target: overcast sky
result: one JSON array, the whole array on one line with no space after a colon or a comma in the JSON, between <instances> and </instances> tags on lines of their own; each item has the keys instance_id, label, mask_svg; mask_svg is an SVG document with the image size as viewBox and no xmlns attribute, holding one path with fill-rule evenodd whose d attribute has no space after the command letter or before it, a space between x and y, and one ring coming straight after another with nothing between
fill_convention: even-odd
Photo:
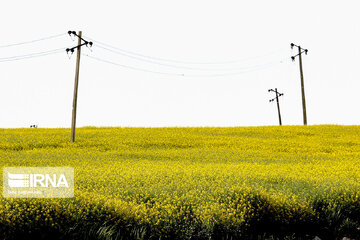
<instances>
[{"instance_id":1,"label":"overcast sky","mask_svg":"<svg viewBox=\"0 0 360 240\"><path fill-rule=\"evenodd\" d=\"M0 128L28 127L33 124L43 127L71 127L71 120L76 54L68 58L65 48L77 45L67 34L67 30L82 31L85 39L94 40L92 50L82 47L78 99L77 126L247 126L278 125L276 102L268 103L275 94L267 92L268 88L276 88L284 94L279 101L284 125L302 125L302 114L301 91L298 57L294 63L290 57L297 54L297 49L291 50L290 43L295 43L309 50L308 55L303 55L303 63L308 120L308 124L360 124L360 17L358 0L332 1L311 0L295 1L249 1L214 1L206 0L157 1L12 1L4 0L1 5L0 74ZM59 36L35 42L12 46L7 45L31 41L56 35ZM29 55L59 49L46 56ZM10 58L27 54L26 59Z\"/></svg>"}]
</instances>

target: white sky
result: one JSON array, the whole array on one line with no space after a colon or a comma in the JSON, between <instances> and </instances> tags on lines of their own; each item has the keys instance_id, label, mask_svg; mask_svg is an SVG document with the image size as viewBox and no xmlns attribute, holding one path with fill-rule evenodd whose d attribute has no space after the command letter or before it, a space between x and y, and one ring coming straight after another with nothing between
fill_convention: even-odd
<instances>
[{"instance_id":1,"label":"white sky","mask_svg":"<svg viewBox=\"0 0 360 240\"><path fill-rule=\"evenodd\" d=\"M27 127L34 123L41 127L70 127L76 54L69 59L64 51L53 55L10 62L3 58L74 46L78 43L65 34L68 30L83 31L82 35L118 48L148 56L187 62L218 62L242 60L231 64L184 64L162 61L161 64L175 65L180 68L163 66L112 53L100 48L95 41L92 52L86 47L82 47L78 100L77 126L253 126L278 124L276 104L267 101L275 95L267 92L268 88L276 88L285 94L280 101L283 124L288 125L302 124L302 109L298 58L291 63L290 56L297 54L297 49L291 51L289 43L293 42L309 50L309 54L303 56L303 61L308 118L308 124L360 124L360 54L360 16L358 12L360 4L359 0L330 1L312 0L294 1L289 0L279 1L223 1L197 0L165 1L15 1L3 0L0 9L1 32L0 46L37 39L63 33L62 37L11 47L0 47L0 128ZM86 55L132 67L185 76L163 75L129 69L94 60ZM236 75L213 77L198 77L243 71L254 70ZM191 68L202 68L201 72Z\"/></svg>"}]
</instances>

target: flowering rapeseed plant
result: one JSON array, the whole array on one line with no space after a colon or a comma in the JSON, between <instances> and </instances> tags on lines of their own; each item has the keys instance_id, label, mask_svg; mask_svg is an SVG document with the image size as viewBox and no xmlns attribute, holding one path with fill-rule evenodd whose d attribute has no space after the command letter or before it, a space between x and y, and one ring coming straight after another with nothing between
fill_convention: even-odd
<instances>
[{"instance_id":1,"label":"flowering rapeseed plant","mask_svg":"<svg viewBox=\"0 0 360 240\"><path fill-rule=\"evenodd\" d=\"M306 226L305 233L319 230L325 236L339 236L347 231L354 236L359 236L360 210L360 127L356 126L307 126L212 128L83 128L77 129L77 142L69 144L69 129L15 129L1 130L0 141L0 167L67 166L75 169L75 197L71 199L20 199L0 198L0 229L6 239L42 233L51 236L90 236L101 239L107 236L139 239L146 238L214 238L225 235L239 237L257 231L287 230L296 232Z\"/></svg>"}]
</instances>

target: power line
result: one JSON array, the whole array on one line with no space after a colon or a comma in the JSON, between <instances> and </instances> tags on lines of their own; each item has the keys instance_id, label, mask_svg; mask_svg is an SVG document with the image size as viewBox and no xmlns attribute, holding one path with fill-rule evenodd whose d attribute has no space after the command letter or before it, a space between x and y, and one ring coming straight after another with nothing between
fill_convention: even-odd
<instances>
[{"instance_id":1,"label":"power line","mask_svg":"<svg viewBox=\"0 0 360 240\"><path fill-rule=\"evenodd\" d=\"M5 45L1 45L0 48L3 48L17 46L27 44L29 44L37 42L51 39L60 37L66 35L66 33L61 33L63 34L59 34L50 36L37 39L28 41L22 42L11 44Z\"/></svg>"},{"instance_id":2,"label":"power line","mask_svg":"<svg viewBox=\"0 0 360 240\"><path fill-rule=\"evenodd\" d=\"M234 60L225 61L213 62L197 62L185 61L181 61L170 59L155 57L138 53L119 48L106 43L95 40L89 37L87 37L87 38L101 46L102 45L104 46L124 53L142 57L145 58L152 59L157 61L170 62L174 63L192 65L196 64L203 65L214 65L231 64L238 63L246 61L260 58L273 55L279 52L279 50L275 51L272 52L264 55L251 57L249 58Z\"/></svg>"},{"instance_id":3,"label":"power line","mask_svg":"<svg viewBox=\"0 0 360 240\"><path fill-rule=\"evenodd\" d=\"M4 62L15 61L20 60L33 58L45 56L59 53L63 51L65 49L63 48L57 48L59 49L55 49L41 52L37 52L24 55L20 55L8 57L0 58L0 62Z\"/></svg>"},{"instance_id":4,"label":"power line","mask_svg":"<svg viewBox=\"0 0 360 240\"><path fill-rule=\"evenodd\" d=\"M172 73L155 71L147 69L135 67L118 63L104 59L97 57L87 55L83 55L89 58L93 59L97 61L113 65L124 68L130 69L132 70L145 72L157 74L174 76L185 77L214 77L231 76L244 74L250 72L258 71L263 70L270 67L274 65L275 64L268 64L265 66L259 67L255 69L244 71L228 73L213 74L203 75L192 74L178 73ZM282 61L277 62L282 64Z\"/></svg>"},{"instance_id":5,"label":"power line","mask_svg":"<svg viewBox=\"0 0 360 240\"><path fill-rule=\"evenodd\" d=\"M262 64L260 65L256 65L245 67L240 67L228 69L205 68L189 67L184 66L180 66L169 64L159 62L151 60L144 59L143 57L138 57L134 56L111 49L106 47L100 46L95 46L102 49L113 53L140 61L149 63L163 66L168 67L180 69L194 70L197 71L232 71L243 70L247 70L263 66L269 64L269 63Z\"/></svg>"},{"instance_id":6,"label":"power line","mask_svg":"<svg viewBox=\"0 0 360 240\"><path fill-rule=\"evenodd\" d=\"M188 74L185 76L190 77L220 77L233 76L240 75L252 72L256 72L264 70L269 68L275 65L279 64L283 62L283 60L272 63L266 64L265 64L256 68L247 70L234 72L230 73L209 74L207 75L190 75Z\"/></svg>"},{"instance_id":7,"label":"power line","mask_svg":"<svg viewBox=\"0 0 360 240\"><path fill-rule=\"evenodd\" d=\"M145 72L159 74L165 75L180 76L184 76L184 74L177 74L171 73L159 72L146 69L139 68L121 64L110 61L96 57L92 56L86 55L83 56L85 56L89 58L93 59L97 61L106 63L117 66L124 68L127 68L133 70Z\"/></svg>"}]
</instances>

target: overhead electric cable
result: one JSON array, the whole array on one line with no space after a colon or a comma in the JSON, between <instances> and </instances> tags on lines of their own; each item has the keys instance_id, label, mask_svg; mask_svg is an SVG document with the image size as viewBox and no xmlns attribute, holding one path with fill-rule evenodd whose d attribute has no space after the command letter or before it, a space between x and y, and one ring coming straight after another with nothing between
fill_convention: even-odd
<instances>
[{"instance_id":1,"label":"overhead electric cable","mask_svg":"<svg viewBox=\"0 0 360 240\"><path fill-rule=\"evenodd\" d=\"M139 68L121 64L110 61L96 57L92 56L86 54L85 56L92 59L102 62L117 66L134 70L139 71L152 73L165 75L182 76L184 75L182 74L177 74L161 72L154 71L146 69Z\"/></svg>"},{"instance_id":2,"label":"overhead electric cable","mask_svg":"<svg viewBox=\"0 0 360 240\"><path fill-rule=\"evenodd\" d=\"M11 44L4 45L0 45L0 48L3 48L17 46L27 44L29 44L37 42L46 40L60 37L66 35L66 33L62 33L62 34L53 35L51 36L45 37L38 39L22 42Z\"/></svg>"},{"instance_id":3,"label":"overhead electric cable","mask_svg":"<svg viewBox=\"0 0 360 240\"><path fill-rule=\"evenodd\" d=\"M0 62L4 62L20 60L25 59L33 58L38 57L45 56L62 52L64 51L64 48L57 48L59 49L48 50L50 51L37 52L29 54L24 55L20 55L8 57L0 58Z\"/></svg>"},{"instance_id":4,"label":"overhead electric cable","mask_svg":"<svg viewBox=\"0 0 360 240\"><path fill-rule=\"evenodd\" d=\"M188 64L210 65L214 65L231 64L238 63L254 59L256 59L268 56L274 55L274 54L279 52L279 50L260 56L256 56L243 59L225 61L213 62L201 62L181 61L175 60L150 56L130 51L116 47L106 43L95 40L87 36L87 38L96 43L98 44L96 45L101 45L124 53L139 56L141 57L159 61L176 63L181 64Z\"/></svg>"},{"instance_id":5,"label":"overhead electric cable","mask_svg":"<svg viewBox=\"0 0 360 240\"><path fill-rule=\"evenodd\" d=\"M97 45L96 47L113 53L140 61L149 63L163 66L168 67L180 69L194 70L197 71L229 71L246 70L259 67L270 63L267 63L256 65L244 67L240 67L224 69L210 68L203 68L191 67L181 66L163 63L157 61L149 60L146 59L142 57L138 57L124 53L105 47Z\"/></svg>"},{"instance_id":6,"label":"overhead electric cable","mask_svg":"<svg viewBox=\"0 0 360 240\"><path fill-rule=\"evenodd\" d=\"M186 77L215 77L228 76L239 75L250 72L259 71L268 68L272 66L277 63L275 63L265 65L267 66L258 67L258 68L245 71L241 71L229 73L225 73L202 75L191 74L179 73L175 73L163 72L155 71L147 69L135 67L118 63L101 58L92 56L86 54L85 56L89 58L93 59L97 61L102 62L120 67L138 71L146 72L150 73L175 76ZM284 61L279 61L278 63L282 63Z\"/></svg>"}]
</instances>

